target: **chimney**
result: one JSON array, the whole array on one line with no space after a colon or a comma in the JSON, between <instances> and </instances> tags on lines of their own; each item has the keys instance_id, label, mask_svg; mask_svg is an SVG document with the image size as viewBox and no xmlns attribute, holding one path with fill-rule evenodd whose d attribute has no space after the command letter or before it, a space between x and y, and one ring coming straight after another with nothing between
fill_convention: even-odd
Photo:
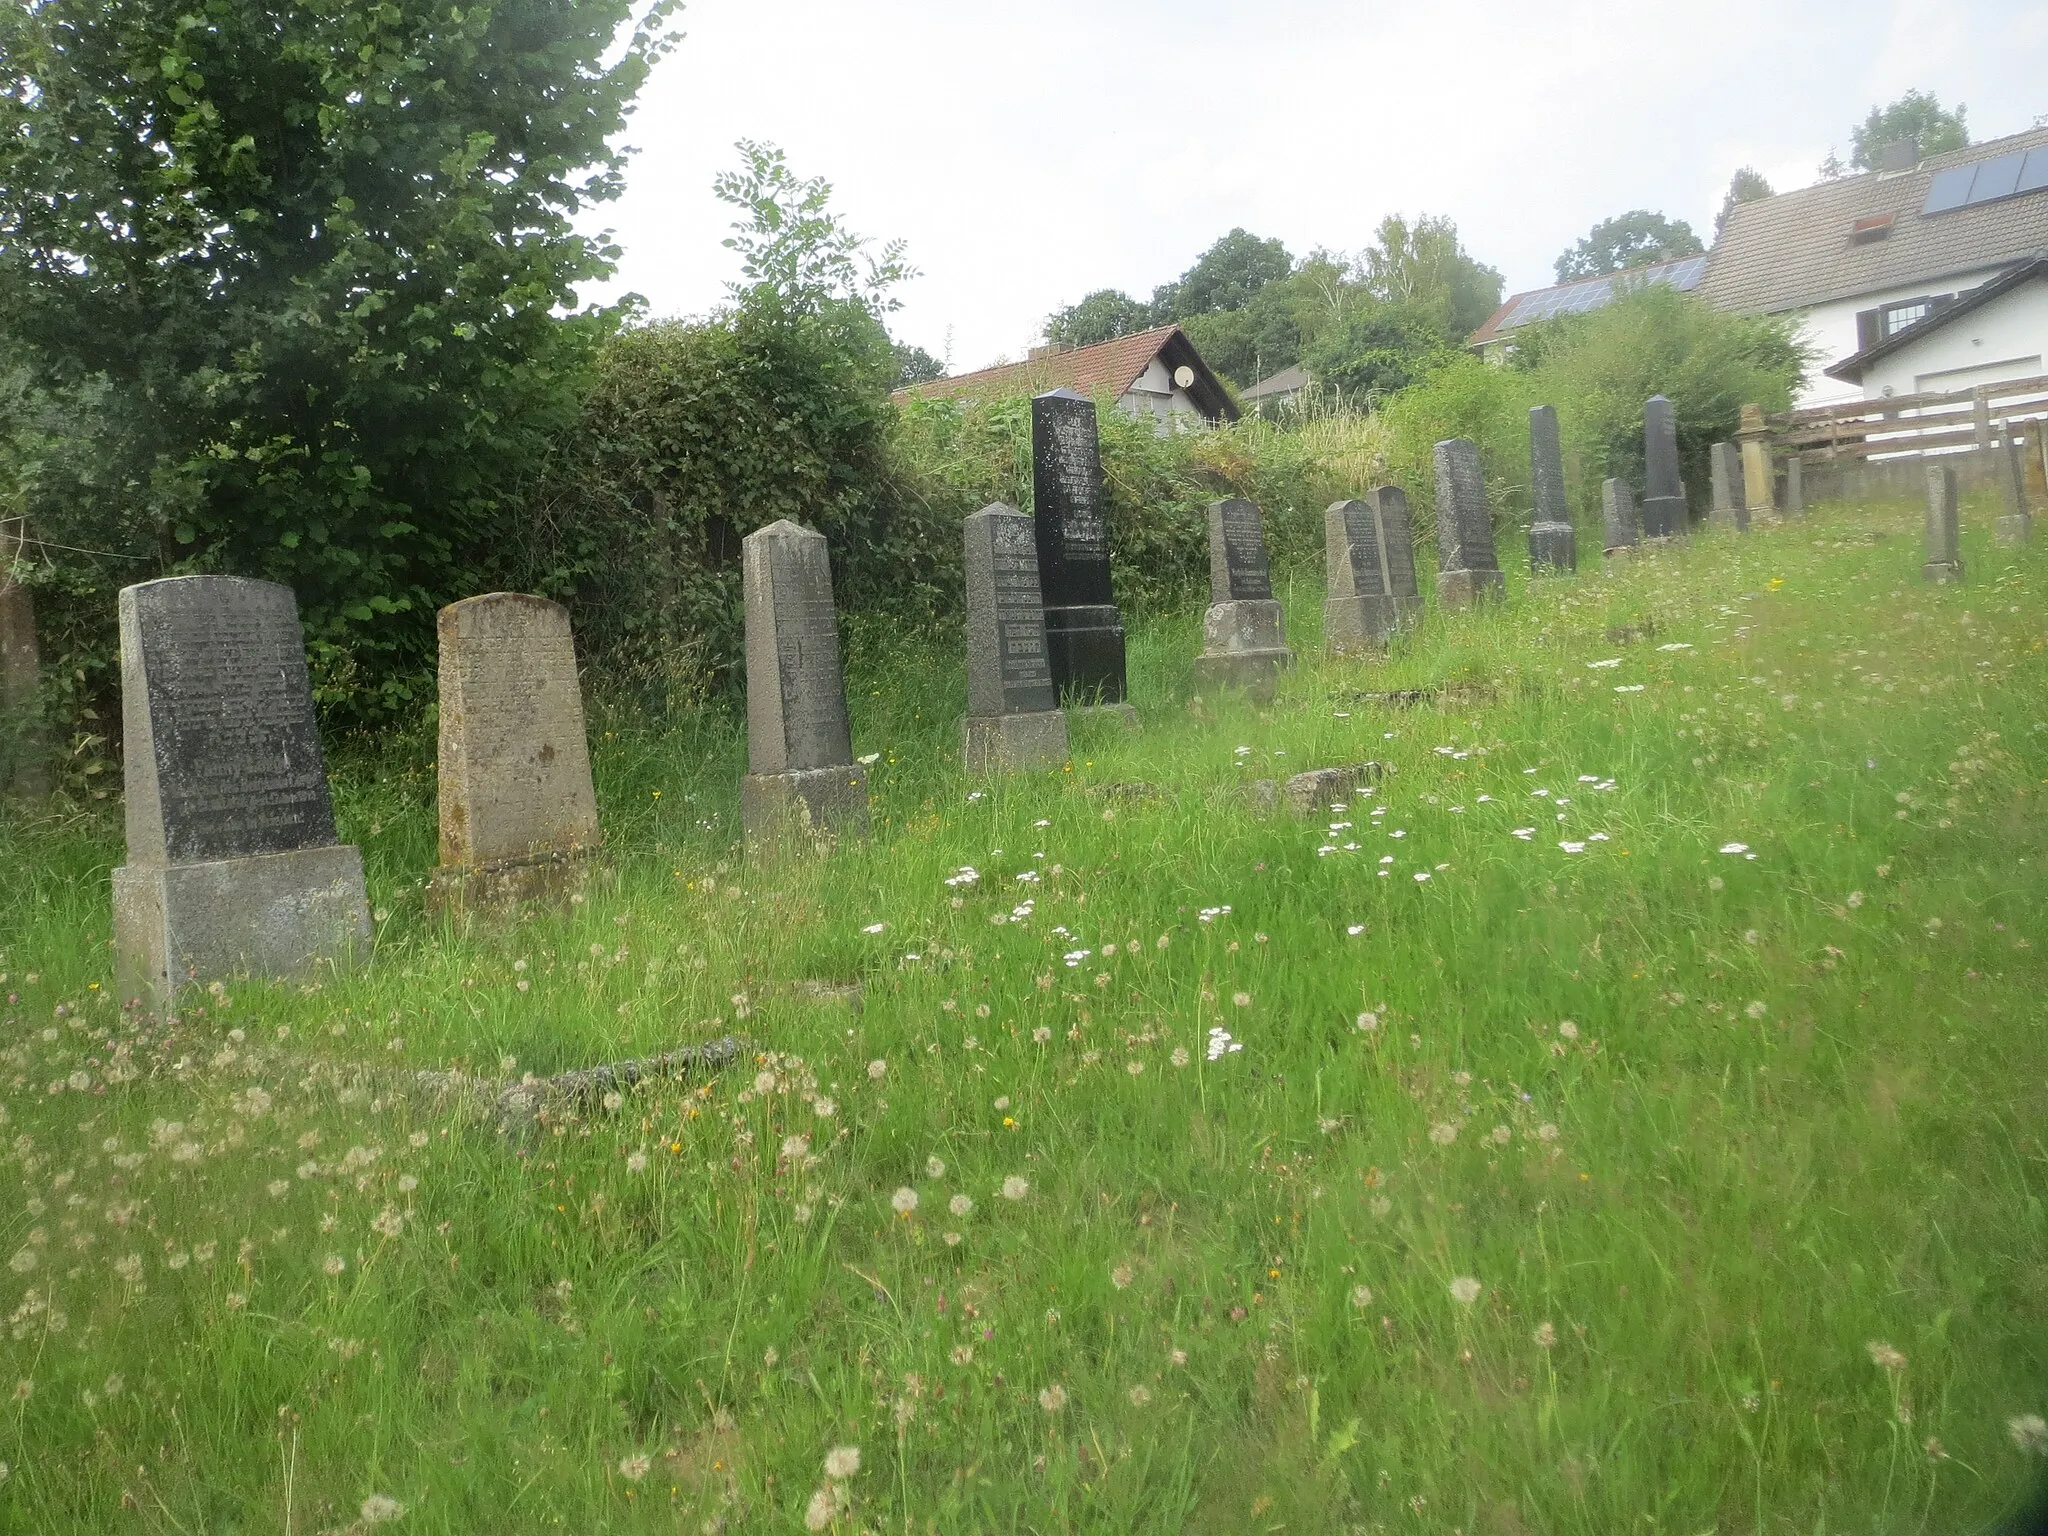
<instances>
[{"instance_id":1,"label":"chimney","mask_svg":"<svg viewBox=\"0 0 2048 1536\"><path fill-rule=\"evenodd\" d=\"M1880 173L1890 174L1910 171L1916 168L1920 159L1917 138L1908 138L1882 145L1877 152L1877 168Z\"/></svg>"}]
</instances>

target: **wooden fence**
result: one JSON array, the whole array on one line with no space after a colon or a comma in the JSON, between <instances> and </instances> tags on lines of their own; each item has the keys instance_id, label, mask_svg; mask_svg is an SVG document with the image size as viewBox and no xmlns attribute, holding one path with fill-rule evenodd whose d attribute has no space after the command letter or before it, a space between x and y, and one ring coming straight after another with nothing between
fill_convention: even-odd
<instances>
[{"instance_id":1,"label":"wooden fence","mask_svg":"<svg viewBox=\"0 0 2048 1536\"><path fill-rule=\"evenodd\" d=\"M1796 452L1810 465L1887 459L1903 455L1980 452L2013 436L2024 443L2039 443L2048 414L2048 374L1949 392L1898 396L1810 408L1768 418L1779 452Z\"/></svg>"}]
</instances>

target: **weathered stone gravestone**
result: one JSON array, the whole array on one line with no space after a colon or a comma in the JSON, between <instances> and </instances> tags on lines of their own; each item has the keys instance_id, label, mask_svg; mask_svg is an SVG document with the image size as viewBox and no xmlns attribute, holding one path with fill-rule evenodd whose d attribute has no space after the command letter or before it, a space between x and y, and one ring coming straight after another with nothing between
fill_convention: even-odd
<instances>
[{"instance_id":1,"label":"weathered stone gravestone","mask_svg":"<svg viewBox=\"0 0 2048 1536\"><path fill-rule=\"evenodd\" d=\"M1531 471L1536 513L1529 534L1531 570L1538 575L1547 571L1576 572L1576 533L1571 518L1566 487L1557 414L1554 407L1545 405L1530 409Z\"/></svg>"},{"instance_id":2,"label":"weathered stone gravestone","mask_svg":"<svg viewBox=\"0 0 2048 1536\"><path fill-rule=\"evenodd\" d=\"M291 977L347 957L371 938L360 852L337 841L295 597L284 585L228 577L190 576L131 585L119 594L128 862L112 875L118 995L167 1007L181 985L236 976Z\"/></svg>"},{"instance_id":3,"label":"weathered stone gravestone","mask_svg":"<svg viewBox=\"0 0 2048 1536\"><path fill-rule=\"evenodd\" d=\"M1995 525L1995 536L2000 543L2010 545L2028 542L2031 532L2031 509L2027 491L2025 463L2018 443L2007 426L2000 442L1991 451L2000 455L1996 471L2004 511Z\"/></svg>"},{"instance_id":4,"label":"weathered stone gravestone","mask_svg":"<svg viewBox=\"0 0 2048 1536\"><path fill-rule=\"evenodd\" d=\"M865 770L853 761L826 538L782 519L743 539L749 773L742 781L742 821L748 845L766 852L786 843L820 841L844 831L864 836L869 822Z\"/></svg>"},{"instance_id":5,"label":"weathered stone gravestone","mask_svg":"<svg viewBox=\"0 0 2048 1536\"><path fill-rule=\"evenodd\" d=\"M467 598L439 612L439 790L440 864L428 888L432 905L452 911L508 909L527 901L565 899L585 883L599 833L575 654L567 609L541 597L503 593Z\"/></svg>"},{"instance_id":6,"label":"weathered stone gravestone","mask_svg":"<svg viewBox=\"0 0 2048 1536\"><path fill-rule=\"evenodd\" d=\"M1204 650L1195 660L1196 680L1204 688L1236 687L1264 702L1276 693L1278 673L1292 662L1292 653L1285 644L1283 608L1272 596L1269 561L1259 508L1248 500L1235 498L1211 503L1208 513L1212 601L1204 616Z\"/></svg>"},{"instance_id":7,"label":"weathered stone gravestone","mask_svg":"<svg viewBox=\"0 0 2048 1536\"><path fill-rule=\"evenodd\" d=\"M45 739L39 715L39 657L32 594L13 574L27 544L24 521L0 521L0 791L28 799L48 794L50 787Z\"/></svg>"},{"instance_id":8,"label":"weathered stone gravestone","mask_svg":"<svg viewBox=\"0 0 2048 1536\"><path fill-rule=\"evenodd\" d=\"M1641 538L1636 502L1631 488L1625 481L1610 477L1602 485L1603 537L1604 552L1611 559L1625 560L1638 546Z\"/></svg>"},{"instance_id":9,"label":"weathered stone gravestone","mask_svg":"<svg viewBox=\"0 0 2048 1536\"><path fill-rule=\"evenodd\" d=\"M1000 502L967 517L964 524L968 654L968 713L964 725L963 762L973 772L1056 767L1066 760L1069 748L1067 724L1050 671L1033 519Z\"/></svg>"},{"instance_id":10,"label":"weathered stone gravestone","mask_svg":"<svg viewBox=\"0 0 2048 1536\"><path fill-rule=\"evenodd\" d=\"M1084 705L1123 705L1127 691L1125 633L1112 593L1106 509L1095 404L1070 390L1059 390L1033 397L1032 405L1034 519L1051 675L1060 695Z\"/></svg>"},{"instance_id":11,"label":"weathered stone gravestone","mask_svg":"<svg viewBox=\"0 0 2048 1536\"><path fill-rule=\"evenodd\" d=\"M1926 562L1923 567L1923 577L1930 582L1945 583L1961 581L1964 568L1960 559L1957 484L1953 468L1942 465L1929 465L1926 470L1927 501L1926 522Z\"/></svg>"},{"instance_id":12,"label":"weathered stone gravestone","mask_svg":"<svg viewBox=\"0 0 2048 1536\"><path fill-rule=\"evenodd\" d=\"M1737 440L1740 445L1740 463L1744 501L1750 522L1761 516L1775 516L1775 482L1770 451L1770 433L1760 406L1746 403L1741 409Z\"/></svg>"},{"instance_id":13,"label":"weathered stone gravestone","mask_svg":"<svg viewBox=\"0 0 2048 1536\"><path fill-rule=\"evenodd\" d=\"M1742 468L1736 445L1720 441L1710 446L1711 500L1708 517L1712 524L1732 527L1741 533L1749 530L1750 518L1745 496Z\"/></svg>"},{"instance_id":14,"label":"weathered stone gravestone","mask_svg":"<svg viewBox=\"0 0 2048 1536\"><path fill-rule=\"evenodd\" d=\"M1470 607L1504 596L1505 580L1498 564L1488 500L1477 447L1471 440L1455 439L1436 442L1434 451L1439 551L1438 596L1446 610Z\"/></svg>"},{"instance_id":15,"label":"weathered stone gravestone","mask_svg":"<svg viewBox=\"0 0 2048 1536\"><path fill-rule=\"evenodd\" d=\"M1650 398L1645 409L1646 488L1642 505L1642 533L1646 541L1664 541L1690 535L1690 515L1680 470L1675 413L1672 403L1661 395Z\"/></svg>"},{"instance_id":16,"label":"weathered stone gravestone","mask_svg":"<svg viewBox=\"0 0 2048 1536\"><path fill-rule=\"evenodd\" d=\"M1405 493L1397 487L1386 486L1373 489L1366 499L1333 503L1325 513L1327 589L1324 616L1325 649L1336 654L1384 647L1395 632L1420 620L1423 605L1415 568L1411 518Z\"/></svg>"},{"instance_id":17,"label":"weathered stone gravestone","mask_svg":"<svg viewBox=\"0 0 2048 1536\"><path fill-rule=\"evenodd\" d=\"M1787 516L1803 516L1805 512L1803 489L1803 456L1796 448L1786 459L1785 510Z\"/></svg>"}]
</instances>

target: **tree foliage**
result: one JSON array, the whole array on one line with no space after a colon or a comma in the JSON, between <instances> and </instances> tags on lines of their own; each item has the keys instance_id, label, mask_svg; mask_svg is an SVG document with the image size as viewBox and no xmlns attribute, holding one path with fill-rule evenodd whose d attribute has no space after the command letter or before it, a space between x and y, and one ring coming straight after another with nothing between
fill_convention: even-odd
<instances>
[{"instance_id":1,"label":"tree foliage","mask_svg":"<svg viewBox=\"0 0 2048 1536\"><path fill-rule=\"evenodd\" d=\"M904 241L887 241L878 254L870 252L871 241L852 232L829 207L832 188L822 177L799 179L788 165L784 151L773 145L744 139L735 144L742 161L740 169L722 173L714 180L714 194L746 215L721 244L741 255L744 281L727 285L732 297L743 302L757 295L768 295L778 307L793 312L816 312L837 304L855 304L878 316L900 307L892 289L920 274L906 261Z\"/></svg>"},{"instance_id":2,"label":"tree foliage","mask_svg":"<svg viewBox=\"0 0 2048 1536\"><path fill-rule=\"evenodd\" d=\"M16 426L20 500L46 539L131 556L54 617L62 650L102 664L111 649L111 583L147 574L214 569L286 581L298 591L323 699L367 716L409 697L432 652L432 615L497 539L500 489L574 412L577 381L611 317L575 307L574 284L610 273L616 250L575 232L577 213L620 192L623 157L611 144L652 64L673 41L670 0L635 14L634 0L504 0L481 6L449 0L325 0L283 7L246 0L45 0L0 11L0 335L30 383Z\"/></svg>"},{"instance_id":3,"label":"tree foliage","mask_svg":"<svg viewBox=\"0 0 2048 1536\"><path fill-rule=\"evenodd\" d=\"M1668 219L1662 214L1644 210L1634 210L1597 223L1586 237L1558 257L1554 267L1559 283L1606 275L1668 260L1703 254L1705 248L1687 221Z\"/></svg>"},{"instance_id":4,"label":"tree foliage","mask_svg":"<svg viewBox=\"0 0 2048 1536\"><path fill-rule=\"evenodd\" d=\"M1769 181L1753 168L1746 166L1735 171L1715 221L1715 234L1717 239L1737 206L1770 198L1775 195Z\"/></svg>"},{"instance_id":5,"label":"tree foliage","mask_svg":"<svg viewBox=\"0 0 2048 1536\"><path fill-rule=\"evenodd\" d=\"M1089 294L1078 303L1055 312L1046 322L1046 336L1051 343L1070 347L1088 346L1146 329L1154 323L1152 306L1117 290L1104 289Z\"/></svg>"},{"instance_id":6,"label":"tree foliage","mask_svg":"<svg viewBox=\"0 0 2048 1536\"><path fill-rule=\"evenodd\" d=\"M1462 246L1455 223L1447 217L1422 216L1412 224L1397 214L1381 221L1374 244L1362 255L1360 276L1366 291L1383 303L1402 308L1449 345L1459 345L1499 307L1503 286L1502 274L1470 256Z\"/></svg>"},{"instance_id":7,"label":"tree foliage","mask_svg":"<svg viewBox=\"0 0 2048 1536\"><path fill-rule=\"evenodd\" d=\"M1970 142L1966 122L1967 107L1959 105L1952 112L1943 108L1934 93L1910 90L1887 106L1873 106L1862 123L1851 129L1851 166L1863 171L1877 170L1879 153L1886 145L1910 139L1916 142L1921 158L1967 147Z\"/></svg>"},{"instance_id":8,"label":"tree foliage","mask_svg":"<svg viewBox=\"0 0 2048 1536\"><path fill-rule=\"evenodd\" d=\"M1195 316L1243 308L1263 287L1287 277L1293 271L1293 260L1281 240L1255 237L1239 226L1218 240L1175 282L1156 289L1151 306L1153 315L1183 322Z\"/></svg>"}]
</instances>

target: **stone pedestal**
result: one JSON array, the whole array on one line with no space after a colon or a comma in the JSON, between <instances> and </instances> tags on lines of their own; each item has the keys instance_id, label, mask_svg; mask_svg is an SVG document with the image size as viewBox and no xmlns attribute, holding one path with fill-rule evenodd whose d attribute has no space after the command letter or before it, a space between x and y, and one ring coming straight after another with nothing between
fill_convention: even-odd
<instances>
[{"instance_id":1,"label":"stone pedestal","mask_svg":"<svg viewBox=\"0 0 2048 1536\"><path fill-rule=\"evenodd\" d=\"M1054 678L1061 679L1061 694L1079 701L1122 703L1127 686L1126 636L1118 608L1112 604L1081 604L1045 608L1044 615L1048 661Z\"/></svg>"},{"instance_id":2,"label":"stone pedestal","mask_svg":"<svg viewBox=\"0 0 2048 1536\"><path fill-rule=\"evenodd\" d=\"M1424 606L1417 584L1412 541L1412 524L1405 493L1395 486L1376 487L1365 499L1333 503L1325 512L1327 593L1324 608L1324 644L1332 655L1382 650L1397 631L1420 622Z\"/></svg>"},{"instance_id":3,"label":"stone pedestal","mask_svg":"<svg viewBox=\"0 0 2048 1536\"><path fill-rule=\"evenodd\" d=\"M1505 575L1498 570L1488 571L1441 571L1436 578L1439 605L1447 610L1475 608L1488 602L1505 600Z\"/></svg>"},{"instance_id":4,"label":"stone pedestal","mask_svg":"<svg viewBox=\"0 0 2048 1536\"><path fill-rule=\"evenodd\" d=\"M832 768L746 775L741 782L742 821L749 847L761 851L817 845L841 836L865 836L869 828L869 808L865 767L855 764Z\"/></svg>"},{"instance_id":5,"label":"stone pedestal","mask_svg":"<svg viewBox=\"0 0 2048 1536\"><path fill-rule=\"evenodd\" d=\"M1105 703L1085 705L1071 705L1064 711L1072 720L1087 721L1105 721L1120 728L1134 732L1141 729L1141 719L1134 706L1127 703Z\"/></svg>"},{"instance_id":6,"label":"stone pedestal","mask_svg":"<svg viewBox=\"0 0 2048 1536\"><path fill-rule=\"evenodd\" d=\"M1576 550L1576 530L1568 523L1540 523L1533 524L1529 532L1529 544L1532 573L1574 573L1577 567Z\"/></svg>"},{"instance_id":7,"label":"stone pedestal","mask_svg":"<svg viewBox=\"0 0 2048 1536\"><path fill-rule=\"evenodd\" d=\"M966 718L963 730L963 763L968 772L978 773L1059 768L1069 757L1068 722L1064 711L1055 709L1040 712ZM1128 705L1109 708L1135 713Z\"/></svg>"},{"instance_id":8,"label":"stone pedestal","mask_svg":"<svg viewBox=\"0 0 2048 1536\"><path fill-rule=\"evenodd\" d=\"M1740 427L1736 435L1740 448L1740 463L1745 505L1752 523L1759 517L1775 517L1775 482L1770 451L1770 433L1759 405L1745 404L1740 413Z\"/></svg>"},{"instance_id":9,"label":"stone pedestal","mask_svg":"<svg viewBox=\"0 0 2048 1536\"><path fill-rule=\"evenodd\" d=\"M372 934L359 849L346 844L214 861L116 868L112 877L117 996L168 1007L182 985L238 976L295 979L368 955Z\"/></svg>"},{"instance_id":10,"label":"stone pedestal","mask_svg":"<svg viewBox=\"0 0 2048 1536\"><path fill-rule=\"evenodd\" d=\"M297 977L366 950L371 932L359 851L337 841L295 600L289 589L267 582L198 575L139 584L119 593L128 863L114 872L116 970L122 997L168 1008L180 986L234 976Z\"/></svg>"},{"instance_id":11,"label":"stone pedestal","mask_svg":"<svg viewBox=\"0 0 2048 1536\"><path fill-rule=\"evenodd\" d=\"M568 613L561 605L538 597L500 592L451 604L438 615L440 867L429 883L429 910L508 910L529 902L564 904L586 884L600 837L589 763L581 694Z\"/></svg>"},{"instance_id":12,"label":"stone pedestal","mask_svg":"<svg viewBox=\"0 0 2048 1536\"><path fill-rule=\"evenodd\" d=\"M1285 644L1281 605L1273 599L1214 603L1204 615L1204 650L1195 660L1196 683L1205 690L1227 687L1242 689L1261 702L1270 702L1277 690L1278 674L1292 663L1292 652Z\"/></svg>"}]
</instances>

